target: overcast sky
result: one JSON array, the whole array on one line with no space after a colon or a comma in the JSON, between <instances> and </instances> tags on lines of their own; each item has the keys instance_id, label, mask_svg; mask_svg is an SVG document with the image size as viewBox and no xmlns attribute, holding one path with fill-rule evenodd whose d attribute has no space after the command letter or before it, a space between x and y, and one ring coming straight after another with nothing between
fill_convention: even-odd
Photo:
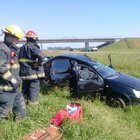
<instances>
[{"instance_id":1,"label":"overcast sky","mask_svg":"<svg viewBox=\"0 0 140 140\"><path fill-rule=\"evenodd\" d=\"M85 38L108 37L140 37L140 0L1 0L0 26L1 29L8 25L12 24L16 24L22 27L26 31L30 30L34 30L38 34L39 38Z\"/></svg>"}]
</instances>

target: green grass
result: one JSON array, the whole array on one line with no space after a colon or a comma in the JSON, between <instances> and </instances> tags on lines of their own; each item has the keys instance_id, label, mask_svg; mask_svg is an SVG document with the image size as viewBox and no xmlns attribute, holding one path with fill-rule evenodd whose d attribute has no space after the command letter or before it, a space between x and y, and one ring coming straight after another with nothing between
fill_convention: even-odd
<instances>
[{"instance_id":1,"label":"green grass","mask_svg":"<svg viewBox=\"0 0 140 140\"><path fill-rule=\"evenodd\" d=\"M83 118L80 122L76 122L68 120L65 120L62 125L64 131L62 140L140 140L140 106L131 106L125 109L127 110L117 109L111 108L102 103L98 99L93 102L91 100L79 99L70 98L69 91L66 89L60 89L56 88L52 89L46 89L46 87L42 87L41 93L39 99L39 105L34 107L27 106L28 116L26 119L20 121L14 122L11 117L9 120L4 120L0 121L0 140L20 140L23 136L32 131L38 128L42 128L48 126L50 120L53 115L59 110L66 107L66 105L72 102L77 102L81 104L83 108ZM140 53L139 48L133 47L127 47L124 41L121 41L101 49L97 52L87 52L86 54L94 59L99 61L107 66L109 64L108 59L108 54L111 54L112 58L112 63L115 68L120 71L140 78ZM65 53L64 52L57 52L50 52L49 55L54 55L62 53ZM82 51L78 53L83 53Z\"/></svg>"},{"instance_id":2,"label":"green grass","mask_svg":"<svg viewBox=\"0 0 140 140\"><path fill-rule=\"evenodd\" d=\"M125 38L124 40L127 46L132 49L137 48L135 49L140 48L140 39L138 38Z\"/></svg>"},{"instance_id":3,"label":"green grass","mask_svg":"<svg viewBox=\"0 0 140 140\"><path fill-rule=\"evenodd\" d=\"M64 134L63 135L63 140L72 140L70 139L77 140L86 140L91 139L102 140L100 139L106 140L110 140L114 139L121 140L135 140L140 138L139 131L140 133L140 122L139 118L140 112L139 107L136 106L127 108L125 111L120 109L115 109L108 107L104 104L97 100L93 102L92 102L88 100L81 99L81 100L72 99L69 97L69 93L66 89L62 90L58 89L54 89L54 90L48 92L48 93L40 95L40 105L35 107L28 107L28 112L29 116L24 120L18 122L14 122L11 120L4 121L6 120L4 120L0 122L0 129L2 133L0 135L0 139L3 140L20 140L20 138L30 132L31 132L37 128L48 126L50 118L60 109L66 107L66 105L71 103L72 102L77 102L81 104L82 104L84 113L83 115L83 119L79 122L69 121L71 120L65 120L63 123Z\"/></svg>"}]
</instances>

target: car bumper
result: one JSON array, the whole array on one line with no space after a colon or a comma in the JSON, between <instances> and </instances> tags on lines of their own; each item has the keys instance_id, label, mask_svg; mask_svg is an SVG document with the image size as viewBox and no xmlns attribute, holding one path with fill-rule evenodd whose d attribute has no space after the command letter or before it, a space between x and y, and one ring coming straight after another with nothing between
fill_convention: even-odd
<instances>
[{"instance_id":1,"label":"car bumper","mask_svg":"<svg viewBox=\"0 0 140 140\"><path fill-rule=\"evenodd\" d=\"M131 100L133 105L140 105L140 98L134 97L136 96L131 96Z\"/></svg>"}]
</instances>

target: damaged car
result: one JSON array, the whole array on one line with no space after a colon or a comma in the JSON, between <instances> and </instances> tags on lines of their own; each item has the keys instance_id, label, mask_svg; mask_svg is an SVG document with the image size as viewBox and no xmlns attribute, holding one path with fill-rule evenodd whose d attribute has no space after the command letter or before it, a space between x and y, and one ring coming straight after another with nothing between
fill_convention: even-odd
<instances>
[{"instance_id":1,"label":"damaged car","mask_svg":"<svg viewBox=\"0 0 140 140\"><path fill-rule=\"evenodd\" d=\"M137 78L117 71L111 67L102 64L98 62L93 60L89 57L85 55L79 54L69 53L67 54L59 55L54 57L50 59L44 64L44 68L46 76L46 82L47 80L50 85L57 85L63 87L68 86L71 94L76 96L82 94L86 95L90 94L97 95L95 94L100 95L101 98L105 100L106 104L113 107L121 107L123 108L129 105L131 105L140 104L140 79Z\"/></svg>"}]
</instances>

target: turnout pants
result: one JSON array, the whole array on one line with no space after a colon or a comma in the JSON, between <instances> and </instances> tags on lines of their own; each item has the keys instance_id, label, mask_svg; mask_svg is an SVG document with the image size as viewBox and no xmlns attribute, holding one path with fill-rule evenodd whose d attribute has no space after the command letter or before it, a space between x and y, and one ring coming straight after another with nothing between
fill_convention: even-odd
<instances>
[{"instance_id":1,"label":"turnout pants","mask_svg":"<svg viewBox=\"0 0 140 140\"><path fill-rule=\"evenodd\" d=\"M19 89L15 90L17 91L12 91L6 92L0 91L0 119L8 118L7 117L8 113L13 112L14 114L14 119L17 120L22 118L26 116L26 108L23 96Z\"/></svg>"},{"instance_id":2,"label":"turnout pants","mask_svg":"<svg viewBox=\"0 0 140 140\"><path fill-rule=\"evenodd\" d=\"M22 89L23 94L24 98L30 101L31 102L37 102L38 100L39 93L40 89L40 80L39 79L35 79L33 80L23 80Z\"/></svg>"}]
</instances>

